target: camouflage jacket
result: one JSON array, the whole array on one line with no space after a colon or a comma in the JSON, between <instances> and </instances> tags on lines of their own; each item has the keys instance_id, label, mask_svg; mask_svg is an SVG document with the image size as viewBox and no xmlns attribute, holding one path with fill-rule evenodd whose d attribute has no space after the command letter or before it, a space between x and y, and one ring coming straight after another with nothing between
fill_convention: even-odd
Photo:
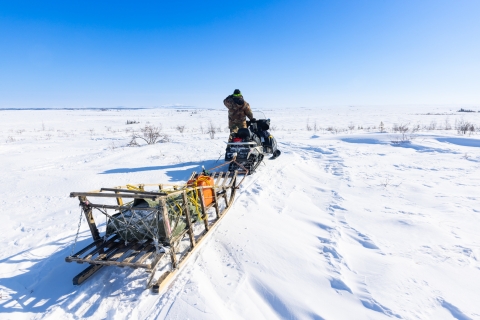
<instances>
[{"instance_id":1,"label":"camouflage jacket","mask_svg":"<svg viewBox=\"0 0 480 320\"><path fill-rule=\"evenodd\" d=\"M242 124L243 127L246 127L246 116L251 120L253 117L253 115L249 105L243 98L243 96L239 96L235 97L233 95L229 95L224 101L223 100L224 104L228 109L229 128L233 125L238 125Z\"/></svg>"}]
</instances>

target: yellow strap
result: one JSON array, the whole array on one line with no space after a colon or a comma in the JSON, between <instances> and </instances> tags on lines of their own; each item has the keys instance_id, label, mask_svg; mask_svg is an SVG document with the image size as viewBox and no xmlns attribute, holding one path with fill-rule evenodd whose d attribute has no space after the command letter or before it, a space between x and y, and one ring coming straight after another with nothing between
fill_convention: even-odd
<instances>
[{"instance_id":1,"label":"yellow strap","mask_svg":"<svg viewBox=\"0 0 480 320\"><path fill-rule=\"evenodd\" d=\"M128 190L130 190L143 191L142 189L133 185L128 184L126 185Z\"/></svg>"}]
</instances>

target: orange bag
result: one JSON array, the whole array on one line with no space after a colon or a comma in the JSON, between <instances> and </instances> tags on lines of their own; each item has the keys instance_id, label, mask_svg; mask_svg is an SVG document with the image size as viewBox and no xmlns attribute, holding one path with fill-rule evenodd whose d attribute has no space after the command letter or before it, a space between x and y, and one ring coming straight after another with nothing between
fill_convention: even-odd
<instances>
[{"instance_id":1,"label":"orange bag","mask_svg":"<svg viewBox=\"0 0 480 320\"><path fill-rule=\"evenodd\" d=\"M214 200L213 191L214 193L213 185L214 187L214 180L212 177L208 176L200 175L197 179L193 180L189 180L187 183L189 185L193 185L199 187L211 186L213 188L204 188L203 191L203 201L205 206L207 206L211 204Z\"/></svg>"}]
</instances>

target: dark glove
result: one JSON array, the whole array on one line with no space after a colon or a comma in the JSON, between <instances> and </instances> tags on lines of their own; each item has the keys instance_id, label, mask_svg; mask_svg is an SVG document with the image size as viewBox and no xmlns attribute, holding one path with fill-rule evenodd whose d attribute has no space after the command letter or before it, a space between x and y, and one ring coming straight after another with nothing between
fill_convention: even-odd
<instances>
[{"instance_id":1,"label":"dark glove","mask_svg":"<svg viewBox=\"0 0 480 320\"><path fill-rule=\"evenodd\" d=\"M257 121L256 120L255 118L254 118L253 118L250 120L252 123Z\"/></svg>"}]
</instances>

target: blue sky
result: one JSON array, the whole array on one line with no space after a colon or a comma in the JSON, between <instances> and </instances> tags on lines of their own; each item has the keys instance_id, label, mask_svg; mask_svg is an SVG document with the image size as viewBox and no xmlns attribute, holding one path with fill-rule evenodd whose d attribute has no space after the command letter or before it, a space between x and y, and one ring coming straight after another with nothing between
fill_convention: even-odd
<instances>
[{"instance_id":1,"label":"blue sky","mask_svg":"<svg viewBox=\"0 0 480 320\"><path fill-rule=\"evenodd\" d=\"M223 1L0 1L0 108L35 107L150 107L175 104L203 107L221 107L223 99L236 88L241 89L247 101L255 108L330 106L340 105L454 104L480 105L480 0L398 0L356 1L337 0L285 1Z\"/></svg>"}]
</instances>

